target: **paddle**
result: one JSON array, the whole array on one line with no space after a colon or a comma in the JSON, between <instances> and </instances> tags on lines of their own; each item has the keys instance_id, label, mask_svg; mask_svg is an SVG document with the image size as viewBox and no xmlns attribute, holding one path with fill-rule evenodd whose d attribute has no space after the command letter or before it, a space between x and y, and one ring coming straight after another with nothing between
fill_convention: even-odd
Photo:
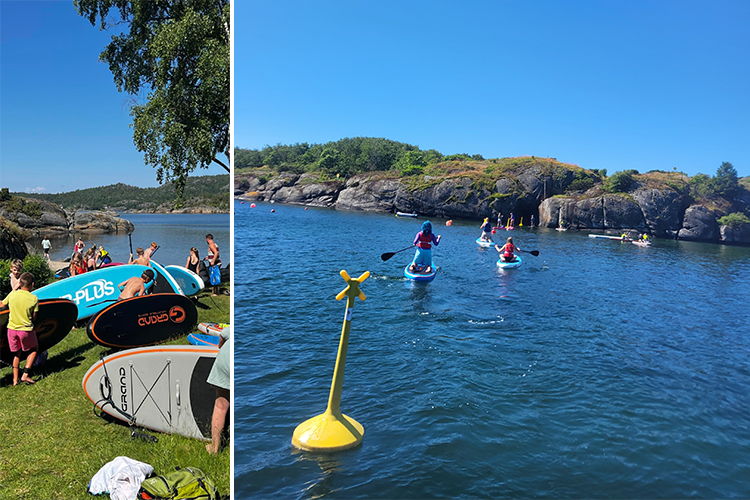
<instances>
[{"instance_id":1,"label":"paddle","mask_svg":"<svg viewBox=\"0 0 750 500\"><path fill-rule=\"evenodd\" d=\"M384 261L386 261L393 257L396 254L410 249L416 246L417 245L411 245L411 246L395 252L383 253L380 258Z\"/></svg>"},{"instance_id":2,"label":"paddle","mask_svg":"<svg viewBox=\"0 0 750 500\"><path fill-rule=\"evenodd\" d=\"M539 251L535 250L530 251L522 250L516 247L516 250L521 251L519 252L529 253L532 255L537 256L539 255Z\"/></svg>"}]
</instances>

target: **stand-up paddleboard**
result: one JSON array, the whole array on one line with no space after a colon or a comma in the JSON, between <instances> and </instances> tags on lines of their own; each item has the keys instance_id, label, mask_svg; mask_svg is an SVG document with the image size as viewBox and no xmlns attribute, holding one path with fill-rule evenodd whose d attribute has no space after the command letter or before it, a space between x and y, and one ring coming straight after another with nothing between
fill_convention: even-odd
<instances>
[{"instance_id":1,"label":"stand-up paddleboard","mask_svg":"<svg viewBox=\"0 0 750 500\"><path fill-rule=\"evenodd\" d=\"M522 259L517 255L513 256L515 257L513 261L509 262L505 262L501 259L498 259L497 264L497 266L503 269L516 268L521 266L522 264Z\"/></svg>"},{"instance_id":2,"label":"stand-up paddleboard","mask_svg":"<svg viewBox=\"0 0 750 500\"><path fill-rule=\"evenodd\" d=\"M591 238L604 239L623 241L631 241L631 239L630 238L626 238L614 236L604 235L590 234L587 236Z\"/></svg>"},{"instance_id":3,"label":"stand-up paddleboard","mask_svg":"<svg viewBox=\"0 0 750 500\"><path fill-rule=\"evenodd\" d=\"M126 265L105 268L70 277L47 285L32 292L41 299L53 299L60 298L72 300L78 307L78 320L89 317L108 306L120 295L119 284L133 277L140 277L148 267L139 265Z\"/></svg>"},{"instance_id":4,"label":"stand-up paddleboard","mask_svg":"<svg viewBox=\"0 0 750 500\"><path fill-rule=\"evenodd\" d=\"M172 337L184 335L193 330L197 322L198 313L193 301L183 295L162 293L129 298L111 304L92 318L87 325L87 334L92 341L103 346L118 348L129 348L153 345L167 340Z\"/></svg>"},{"instance_id":5,"label":"stand-up paddleboard","mask_svg":"<svg viewBox=\"0 0 750 500\"><path fill-rule=\"evenodd\" d=\"M404 276L409 279L413 281L431 281L435 278L437 270L434 264L430 273L411 272L409 269L410 265L407 265L404 270Z\"/></svg>"},{"instance_id":6,"label":"stand-up paddleboard","mask_svg":"<svg viewBox=\"0 0 750 500\"><path fill-rule=\"evenodd\" d=\"M151 266L156 275L151 292L153 294L170 293L174 293L182 295L186 295L178 283L169 273L165 268L153 260L150 260Z\"/></svg>"},{"instance_id":7,"label":"stand-up paddleboard","mask_svg":"<svg viewBox=\"0 0 750 500\"><path fill-rule=\"evenodd\" d=\"M195 295L201 291L205 286L203 280L195 273L184 267L175 265L168 265L164 267L169 274L178 284L185 295L190 296Z\"/></svg>"},{"instance_id":8,"label":"stand-up paddleboard","mask_svg":"<svg viewBox=\"0 0 750 500\"><path fill-rule=\"evenodd\" d=\"M638 240L634 240L630 242L636 245L643 247L647 247L651 245L651 242L649 241Z\"/></svg>"},{"instance_id":9,"label":"stand-up paddleboard","mask_svg":"<svg viewBox=\"0 0 750 500\"><path fill-rule=\"evenodd\" d=\"M197 345L212 346L217 348L219 347L220 335L211 335L195 333L190 333L187 337L188 342L193 345Z\"/></svg>"},{"instance_id":10,"label":"stand-up paddleboard","mask_svg":"<svg viewBox=\"0 0 750 500\"><path fill-rule=\"evenodd\" d=\"M104 412L120 420L145 428L205 440L211 440L211 420L215 397L215 388L206 382L219 349L213 347L186 345L171 345L136 348L109 355L95 363L83 377L82 386L89 399Z\"/></svg>"},{"instance_id":11,"label":"stand-up paddleboard","mask_svg":"<svg viewBox=\"0 0 750 500\"><path fill-rule=\"evenodd\" d=\"M230 324L225 323L207 322L203 322L198 325L198 330L205 334L212 335L218 335L226 328L230 327Z\"/></svg>"},{"instance_id":12,"label":"stand-up paddleboard","mask_svg":"<svg viewBox=\"0 0 750 500\"><path fill-rule=\"evenodd\" d=\"M65 299L44 299L39 301L39 309L34 326L39 345L38 352L42 352L49 349L64 339L72 329L78 317L77 307L73 301ZM0 359L8 363L12 362L12 354L8 348L7 325L9 317L9 309L4 309L0 314Z\"/></svg>"},{"instance_id":13,"label":"stand-up paddleboard","mask_svg":"<svg viewBox=\"0 0 750 500\"><path fill-rule=\"evenodd\" d=\"M484 248L488 248L495 245L495 241L490 241L482 240L481 238L477 238L476 242L479 246Z\"/></svg>"},{"instance_id":14,"label":"stand-up paddleboard","mask_svg":"<svg viewBox=\"0 0 750 500\"><path fill-rule=\"evenodd\" d=\"M411 213L397 212L396 215L396 217L407 217L414 218L418 217L418 214L416 213Z\"/></svg>"}]
</instances>

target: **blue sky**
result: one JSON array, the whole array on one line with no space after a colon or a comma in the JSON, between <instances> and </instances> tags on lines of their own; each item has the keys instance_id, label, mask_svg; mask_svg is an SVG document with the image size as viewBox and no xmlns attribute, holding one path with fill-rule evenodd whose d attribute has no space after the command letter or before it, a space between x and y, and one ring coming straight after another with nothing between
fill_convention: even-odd
<instances>
[{"instance_id":1,"label":"blue sky","mask_svg":"<svg viewBox=\"0 0 750 500\"><path fill-rule=\"evenodd\" d=\"M702 172L713 176L722 161L732 162L741 177L750 173L750 1L610 1L510 0L463 2L435 0L359 2L321 0L235 3L234 102L235 146L255 149L279 143L322 143L355 136L383 137L446 153L480 154L487 158L531 155L552 157L587 168L606 168L609 174L631 168L641 171L674 169L693 175Z\"/></svg>"},{"instance_id":2,"label":"blue sky","mask_svg":"<svg viewBox=\"0 0 750 500\"><path fill-rule=\"evenodd\" d=\"M119 182L142 187L158 186L155 168L144 165L143 156L133 145L129 112L131 96L118 92L107 64L98 61L99 55L111 38L111 33L101 31L76 13L72 1L15 1L1 0L0 8L0 185L13 191L24 192L32 190L53 193L106 185ZM198 175L226 174L225 170L218 166L196 171Z\"/></svg>"}]
</instances>

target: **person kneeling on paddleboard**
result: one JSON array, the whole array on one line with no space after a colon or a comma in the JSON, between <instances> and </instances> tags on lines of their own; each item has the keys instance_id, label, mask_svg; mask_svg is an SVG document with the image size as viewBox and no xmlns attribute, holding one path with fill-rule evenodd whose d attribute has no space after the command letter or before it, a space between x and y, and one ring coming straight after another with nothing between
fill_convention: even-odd
<instances>
[{"instance_id":1,"label":"person kneeling on paddleboard","mask_svg":"<svg viewBox=\"0 0 750 500\"><path fill-rule=\"evenodd\" d=\"M412 264L408 267L410 272L418 272L428 274L432 272L431 248L431 244L438 245L442 235L435 236L432 232L431 222L425 221L421 227L421 231L416 236L413 243L417 248Z\"/></svg>"},{"instance_id":2,"label":"person kneeling on paddleboard","mask_svg":"<svg viewBox=\"0 0 750 500\"><path fill-rule=\"evenodd\" d=\"M508 237L506 244L501 247L495 244L495 249L502 254L501 259L505 262L513 262L515 259L514 251L522 251L519 247L515 246L513 242L512 237Z\"/></svg>"},{"instance_id":3,"label":"person kneeling on paddleboard","mask_svg":"<svg viewBox=\"0 0 750 500\"><path fill-rule=\"evenodd\" d=\"M117 288L121 290L121 293L117 300L123 300L129 298L135 297L136 295L141 296L145 294L145 285L154 279L154 271L150 269L146 269L140 277L133 277L119 284Z\"/></svg>"}]
</instances>

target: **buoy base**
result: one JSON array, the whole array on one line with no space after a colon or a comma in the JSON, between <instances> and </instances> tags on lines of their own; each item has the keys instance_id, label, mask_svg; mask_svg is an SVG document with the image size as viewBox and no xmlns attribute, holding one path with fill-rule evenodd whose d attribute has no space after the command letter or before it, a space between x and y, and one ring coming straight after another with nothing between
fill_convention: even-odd
<instances>
[{"instance_id":1,"label":"buoy base","mask_svg":"<svg viewBox=\"0 0 750 500\"><path fill-rule=\"evenodd\" d=\"M292 444L303 450L321 452L331 452L344 450L356 447L363 441L364 427L354 420L340 413L336 415L327 411L326 413L316 416L300 424L293 433Z\"/></svg>"}]
</instances>

